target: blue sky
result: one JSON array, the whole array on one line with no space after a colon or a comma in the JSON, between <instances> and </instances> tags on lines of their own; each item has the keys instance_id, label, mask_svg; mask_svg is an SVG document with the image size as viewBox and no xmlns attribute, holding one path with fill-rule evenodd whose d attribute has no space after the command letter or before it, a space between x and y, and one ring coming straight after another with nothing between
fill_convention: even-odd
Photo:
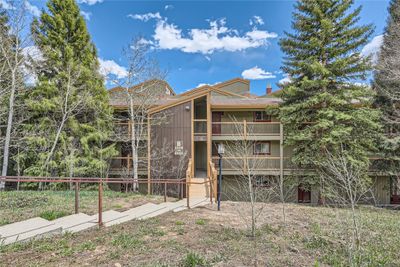
<instances>
[{"instance_id":1,"label":"blue sky","mask_svg":"<svg viewBox=\"0 0 400 267\"><path fill-rule=\"evenodd\" d=\"M160 63L161 67L168 70L167 80L178 93L205 83L212 84L237 77L251 78L251 89L253 93L264 94L267 83L271 83L273 88L277 89L276 83L286 77L280 70L283 55L279 48L278 41L285 31L291 31L291 15L295 1L160 1L80 0L80 7L86 16L88 28L98 51L102 64L112 73L123 76L126 63L122 56L122 50L135 37L140 35L155 46L154 54ZM388 0L363 1L357 0L355 6L363 5L360 24L372 23L375 27L375 32L371 39L372 43L364 49L366 53L374 52L379 46L387 15ZM30 0L31 4L40 8L44 7L45 1Z\"/></svg>"}]
</instances>

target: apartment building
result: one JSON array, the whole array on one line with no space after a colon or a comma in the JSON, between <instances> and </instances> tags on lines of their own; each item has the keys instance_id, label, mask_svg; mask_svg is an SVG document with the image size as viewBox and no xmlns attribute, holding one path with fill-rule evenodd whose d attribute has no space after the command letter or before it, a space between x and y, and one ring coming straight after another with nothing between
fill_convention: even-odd
<instances>
[{"instance_id":1,"label":"apartment building","mask_svg":"<svg viewBox=\"0 0 400 267\"><path fill-rule=\"evenodd\" d=\"M152 101L146 110L146 117L132 128L132 122L129 117L129 110L131 102L127 101L124 89L116 88L110 90L110 103L115 109L116 129L120 129L121 136L117 141L120 155L112 160L109 175L131 177L136 170L140 177L151 179L183 179L189 162L191 175L196 182L206 181L211 176L212 163L218 170L218 145L223 144L226 151L222 160L223 186L223 198L230 198L229 188L233 186L235 179L240 179L244 169L250 168L256 179L256 186L268 186L270 180L281 175L295 177L298 181L298 186L289 197L290 202L318 203L318 188L304 186L301 181L303 177L310 174L313 170L298 170L290 163L291 148L283 145L283 128L276 116L266 112L267 108L277 106L282 100L268 86L264 95L258 96L250 93L250 81L239 78L212 85L206 85L178 94L165 82L158 81L155 85L157 94L152 96ZM371 169L371 175L374 181L373 192L375 204L388 204L397 202L400 193L393 179ZM140 138L136 137L138 168L134 170L132 163L132 132L138 124L143 125ZM141 185L142 190L151 190L150 182L147 186ZM139 86L129 90L138 90ZM208 194L206 188L203 193Z\"/></svg>"}]
</instances>

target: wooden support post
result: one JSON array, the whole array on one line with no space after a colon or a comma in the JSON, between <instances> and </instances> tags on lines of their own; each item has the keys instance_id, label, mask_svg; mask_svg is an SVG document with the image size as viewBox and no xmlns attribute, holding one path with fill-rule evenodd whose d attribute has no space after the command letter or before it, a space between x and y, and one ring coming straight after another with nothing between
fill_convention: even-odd
<instances>
[{"instance_id":1,"label":"wooden support post","mask_svg":"<svg viewBox=\"0 0 400 267\"><path fill-rule=\"evenodd\" d=\"M102 180L101 178L99 184L98 188L99 192L98 193L98 223L99 227L101 227L103 226L102 215L102 206L103 188Z\"/></svg>"},{"instance_id":2,"label":"wooden support post","mask_svg":"<svg viewBox=\"0 0 400 267\"><path fill-rule=\"evenodd\" d=\"M75 184L75 214L78 214L79 212L79 182L76 181Z\"/></svg>"},{"instance_id":3,"label":"wooden support post","mask_svg":"<svg viewBox=\"0 0 400 267\"><path fill-rule=\"evenodd\" d=\"M209 189L210 193L210 201L211 205L213 203L213 199L212 194L213 194L212 185L213 182L212 177L214 176L210 175L209 178L209 185L210 189L209 187L210 191Z\"/></svg>"},{"instance_id":4,"label":"wooden support post","mask_svg":"<svg viewBox=\"0 0 400 267\"><path fill-rule=\"evenodd\" d=\"M190 184L186 183L186 192L187 204L187 208L191 209L190 208L190 205L189 196L190 198L189 193L189 185Z\"/></svg>"},{"instance_id":5,"label":"wooden support post","mask_svg":"<svg viewBox=\"0 0 400 267\"><path fill-rule=\"evenodd\" d=\"M184 192L183 189L183 185L182 181L183 181L182 179L180 184L181 194L181 198L179 199L183 199Z\"/></svg>"},{"instance_id":6,"label":"wooden support post","mask_svg":"<svg viewBox=\"0 0 400 267\"><path fill-rule=\"evenodd\" d=\"M243 122L243 128L244 126L243 132L244 130L243 134L244 132L244 139L247 140L247 122L245 119Z\"/></svg>"},{"instance_id":7,"label":"wooden support post","mask_svg":"<svg viewBox=\"0 0 400 267\"><path fill-rule=\"evenodd\" d=\"M165 180L164 183L164 202L167 202L167 184Z\"/></svg>"}]
</instances>

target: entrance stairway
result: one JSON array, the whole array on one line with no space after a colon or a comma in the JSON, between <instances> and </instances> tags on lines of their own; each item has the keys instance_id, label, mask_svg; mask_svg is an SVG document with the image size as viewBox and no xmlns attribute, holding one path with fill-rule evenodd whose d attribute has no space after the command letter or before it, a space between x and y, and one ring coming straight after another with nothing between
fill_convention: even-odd
<instances>
[{"instance_id":1,"label":"entrance stairway","mask_svg":"<svg viewBox=\"0 0 400 267\"><path fill-rule=\"evenodd\" d=\"M51 221L38 217L0 227L0 246L22 241L28 241L33 239L37 239L67 232L74 233L93 228L98 226L98 213L91 216L83 213L79 213L64 217ZM187 199L183 199L175 202L166 202L159 204L148 203L132 209L122 212L112 210L106 211L102 213L103 225L107 227L134 220L143 220L161 215L168 212L178 212L187 209ZM191 196L189 199L189 207L193 208L210 204L210 199L202 197ZM192 194L195 194L196 189Z\"/></svg>"}]
</instances>

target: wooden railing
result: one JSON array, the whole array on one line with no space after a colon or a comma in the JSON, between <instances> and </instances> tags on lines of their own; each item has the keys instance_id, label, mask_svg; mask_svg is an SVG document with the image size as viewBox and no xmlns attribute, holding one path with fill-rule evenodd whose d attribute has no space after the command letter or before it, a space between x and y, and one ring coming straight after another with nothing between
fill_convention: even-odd
<instances>
[{"instance_id":1,"label":"wooden railing","mask_svg":"<svg viewBox=\"0 0 400 267\"><path fill-rule=\"evenodd\" d=\"M111 158L110 169L112 171L120 171L125 170L128 174L132 171L133 167L133 160L132 156L129 155L125 157L115 157ZM138 170L141 171L146 171L147 169L147 157L138 157Z\"/></svg>"},{"instance_id":2,"label":"wooden railing","mask_svg":"<svg viewBox=\"0 0 400 267\"><path fill-rule=\"evenodd\" d=\"M194 126L193 124L194 134L197 135L206 135L207 133L207 119L194 119L193 122Z\"/></svg>"},{"instance_id":3,"label":"wooden railing","mask_svg":"<svg viewBox=\"0 0 400 267\"><path fill-rule=\"evenodd\" d=\"M217 201L217 185L218 173L215 167L215 165L211 160L210 163L210 199L212 204L212 199L214 196L214 200Z\"/></svg>"},{"instance_id":4,"label":"wooden railing","mask_svg":"<svg viewBox=\"0 0 400 267\"><path fill-rule=\"evenodd\" d=\"M132 122L130 121L115 121L114 124L114 135L118 137L127 137L125 138L131 137L132 129ZM147 138L147 122L146 122L138 124L137 122L136 124L141 126L142 128L143 126L141 136L143 138Z\"/></svg>"},{"instance_id":5,"label":"wooden railing","mask_svg":"<svg viewBox=\"0 0 400 267\"><path fill-rule=\"evenodd\" d=\"M249 136L261 136L280 135L280 122L247 122L245 119L244 121L230 122L212 122L212 134L218 136L233 136L238 135L246 137Z\"/></svg>"},{"instance_id":6,"label":"wooden railing","mask_svg":"<svg viewBox=\"0 0 400 267\"><path fill-rule=\"evenodd\" d=\"M260 171L265 170L280 170L280 157L264 156L249 156L247 157L222 157L222 163L223 169L229 171L242 171L250 168L254 170ZM289 157L283 157L283 169L292 169ZM216 168L220 167L219 166L219 157L216 156L212 157L212 161Z\"/></svg>"},{"instance_id":7,"label":"wooden railing","mask_svg":"<svg viewBox=\"0 0 400 267\"><path fill-rule=\"evenodd\" d=\"M192 180L192 159L189 159L188 164L188 166L186 172L186 191L187 207L190 208L190 200L189 202L190 195L189 197L191 178Z\"/></svg>"}]
</instances>

